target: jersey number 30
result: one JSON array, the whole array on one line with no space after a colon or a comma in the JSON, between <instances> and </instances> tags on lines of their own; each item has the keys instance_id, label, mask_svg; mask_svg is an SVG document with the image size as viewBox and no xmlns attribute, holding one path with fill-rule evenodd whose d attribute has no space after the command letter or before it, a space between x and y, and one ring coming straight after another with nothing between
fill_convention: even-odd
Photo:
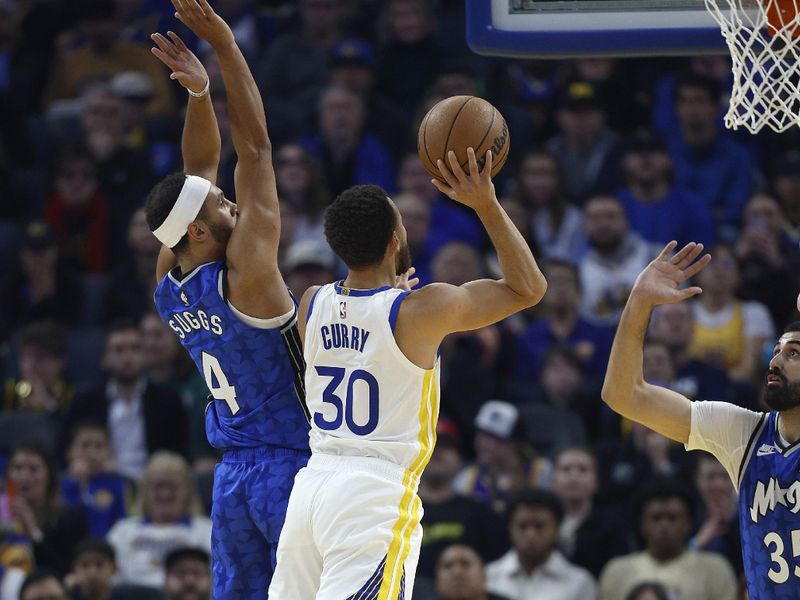
<instances>
[{"instance_id":1,"label":"jersey number 30","mask_svg":"<svg viewBox=\"0 0 800 600\"><path fill-rule=\"evenodd\" d=\"M331 379L323 392L322 401L333 406L336 409L332 419L327 420L320 411L313 415L314 424L322 430L334 430L340 428L344 421L351 432L359 436L365 436L373 432L378 425L379 413L379 389L378 382L372 374L360 369L353 370L346 383L346 395L344 401L337 393L339 386L345 380L346 370L340 367L333 367L319 366L315 368L318 375L322 377L327 377ZM368 394L367 412L368 416L366 423L362 424L355 423L354 410L355 399L354 388L359 381L361 390L365 384Z\"/></svg>"},{"instance_id":2,"label":"jersey number 30","mask_svg":"<svg viewBox=\"0 0 800 600\"><path fill-rule=\"evenodd\" d=\"M202 361L203 373L206 384L214 398L217 400L225 401L231 411L232 415L236 415L240 408L236 399L236 392L235 387L230 385L225 375L217 358L205 352L202 352Z\"/></svg>"}]
</instances>

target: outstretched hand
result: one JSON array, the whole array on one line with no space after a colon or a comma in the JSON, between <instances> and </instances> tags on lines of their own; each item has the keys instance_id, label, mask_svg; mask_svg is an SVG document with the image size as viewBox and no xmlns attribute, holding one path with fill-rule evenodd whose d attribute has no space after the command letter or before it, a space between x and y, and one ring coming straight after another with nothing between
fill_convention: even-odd
<instances>
[{"instance_id":1,"label":"outstretched hand","mask_svg":"<svg viewBox=\"0 0 800 600\"><path fill-rule=\"evenodd\" d=\"M402 290L409 291L417 285L419 284L419 278L416 277L412 277L416 271L414 267L410 267L406 272L396 276L396 282L394 287Z\"/></svg>"},{"instance_id":2,"label":"outstretched hand","mask_svg":"<svg viewBox=\"0 0 800 600\"><path fill-rule=\"evenodd\" d=\"M433 178L432 182L439 191L456 201L469 207L478 210L496 201L494 186L491 180L492 162L492 151L487 151L483 170L479 171L474 149L471 147L467 149L469 169L469 174L465 173L458 161L456 154L452 150L448 152L447 158L449 166L442 160L437 161L438 169L447 184Z\"/></svg>"},{"instance_id":3,"label":"outstretched hand","mask_svg":"<svg viewBox=\"0 0 800 600\"><path fill-rule=\"evenodd\" d=\"M703 245L692 242L687 244L673 256L669 256L677 246L677 242L671 241L662 251L659 256L648 265L638 276L631 292L631 297L636 298L653 306L661 304L667 304L676 303L701 293L702 289L696 286L680 289L683 283L698 273L708 265L711 259L711 255L707 254L698 259L703 251Z\"/></svg>"},{"instance_id":4,"label":"outstretched hand","mask_svg":"<svg viewBox=\"0 0 800 600\"><path fill-rule=\"evenodd\" d=\"M208 82L208 74L199 59L191 52L178 35L171 31L168 31L169 40L159 33L152 34L151 38L157 47L151 48L151 52L172 71L170 79L176 80L185 88L196 93L202 92Z\"/></svg>"},{"instance_id":5,"label":"outstretched hand","mask_svg":"<svg viewBox=\"0 0 800 600\"><path fill-rule=\"evenodd\" d=\"M218 48L235 41L233 33L227 23L213 11L207 0L171 0L175 10L175 17L187 26L198 36L206 41L214 48Z\"/></svg>"}]
</instances>

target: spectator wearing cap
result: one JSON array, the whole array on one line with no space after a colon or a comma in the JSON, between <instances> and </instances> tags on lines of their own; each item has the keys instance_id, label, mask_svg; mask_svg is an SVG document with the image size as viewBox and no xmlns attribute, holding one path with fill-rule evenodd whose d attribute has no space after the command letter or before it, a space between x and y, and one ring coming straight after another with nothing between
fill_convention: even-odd
<instances>
[{"instance_id":1,"label":"spectator wearing cap","mask_svg":"<svg viewBox=\"0 0 800 600\"><path fill-rule=\"evenodd\" d=\"M722 135L717 117L720 104L720 88L717 82L707 77L688 75L676 83L675 104L680 128L668 138L668 145L673 161L676 183L698 194L710 206L720 236L729 243L735 236L745 202L752 192L755 181L753 163L747 151L729 137Z\"/></svg>"},{"instance_id":2,"label":"spectator wearing cap","mask_svg":"<svg viewBox=\"0 0 800 600\"><path fill-rule=\"evenodd\" d=\"M457 492L479 501L487 503L500 513L504 511L511 495L525 488L549 488L552 474L552 462L535 454L524 441L524 433L519 411L514 405L502 400L490 400L482 406L475 419L476 432L474 441L475 463L466 467L457 475L454 485Z\"/></svg>"},{"instance_id":3,"label":"spectator wearing cap","mask_svg":"<svg viewBox=\"0 0 800 600\"><path fill-rule=\"evenodd\" d=\"M399 159L403 151L407 150L410 140L410 130L409 115L400 105L377 88L377 58L374 47L367 41L356 38L346 38L331 48L329 60L330 80L342 84L360 95L364 100L366 114L365 121L366 129L373 132L391 152L394 159Z\"/></svg>"},{"instance_id":4,"label":"spectator wearing cap","mask_svg":"<svg viewBox=\"0 0 800 600\"><path fill-rule=\"evenodd\" d=\"M58 162L53 194L48 201L44 211L45 219L52 230L58 243L60 254L69 266L83 273L100 274L107 272L109 260L109 205L107 196L101 188L94 159L85 148L63 150Z\"/></svg>"},{"instance_id":5,"label":"spectator wearing cap","mask_svg":"<svg viewBox=\"0 0 800 600\"><path fill-rule=\"evenodd\" d=\"M639 583L652 581L661 583L676 597L686 600L734 600L737 596L736 581L732 567L718 554L688 549L687 544L690 536L692 523L693 498L683 482L666 479L647 482L639 488L634 504L639 528L645 547L642 551L613 559L604 569L599 582L600 600L624 600L629 592Z\"/></svg>"},{"instance_id":6,"label":"spectator wearing cap","mask_svg":"<svg viewBox=\"0 0 800 600\"><path fill-rule=\"evenodd\" d=\"M320 161L331 195L335 197L349 187L359 184L375 184L390 192L395 189L395 175L393 161L389 152L377 136L367 128L365 100L362 95L339 83L332 83L322 90L319 98L317 126L316 133L304 138L301 142L308 152Z\"/></svg>"},{"instance_id":7,"label":"spectator wearing cap","mask_svg":"<svg viewBox=\"0 0 800 600\"><path fill-rule=\"evenodd\" d=\"M485 504L456 493L453 483L463 464L460 449L461 440L456 423L448 418L440 418L437 425L437 444L420 481L419 494L426 509L421 523L423 527L423 537L418 568L418 575L429 577L434 576L437 562L442 552L451 544L464 544L477 548L483 561L490 561L500 557L508 548L508 541L504 534L501 518Z\"/></svg>"},{"instance_id":8,"label":"spectator wearing cap","mask_svg":"<svg viewBox=\"0 0 800 600\"><path fill-rule=\"evenodd\" d=\"M337 264L335 256L326 242L309 239L293 243L287 250L283 263L283 268L286 284L297 299L310 287L321 285L332 282L336 278L337 270Z\"/></svg>"},{"instance_id":9,"label":"spectator wearing cap","mask_svg":"<svg viewBox=\"0 0 800 600\"><path fill-rule=\"evenodd\" d=\"M577 81L570 84L564 92L557 106L556 114L559 132L547 142L546 148L557 158L561 170L565 193L574 202L583 203L591 194L613 190L616 186L616 178L620 155L620 143L619 136L606 127L604 109L593 84L582 81Z\"/></svg>"},{"instance_id":10,"label":"spectator wearing cap","mask_svg":"<svg viewBox=\"0 0 800 600\"><path fill-rule=\"evenodd\" d=\"M558 498L552 493L542 490L522 490L510 500L506 515L512 548L505 556L487 566L487 589L492 592L505 595L514 600L594 600L596 596L595 582L589 572L568 562L557 549L559 527L564 515L563 508Z\"/></svg>"},{"instance_id":11,"label":"spectator wearing cap","mask_svg":"<svg viewBox=\"0 0 800 600\"><path fill-rule=\"evenodd\" d=\"M207 550L197 547L182 547L175 549L168 553L165 559L166 578L164 586L164 592L167 600L211 600L211 579L210 556Z\"/></svg>"},{"instance_id":12,"label":"spectator wearing cap","mask_svg":"<svg viewBox=\"0 0 800 600\"><path fill-rule=\"evenodd\" d=\"M45 105L51 105L54 101L73 99L80 95L87 84L102 81L109 81L115 74L127 71L136 71L146 74L150 80L154 91L154 98L148 110L149 114L172 115L176 104L173 91L170 87L166 73L153 59L146 46L135 42L123 41L117 34L118 25L117 0L109 0L104 2L83 2L79 23L80 32L85 36L85 43L59 57L53 67L51 80L45 95Z\"/></svg>"},{"instance_id":13,"label":"spectator wearing cap","mask_svg":"<svg viewBox=\"0 0 800 600\"><path fill-rule=\"evenodd\" d=\"M459 543L454 543L445 548L437 561L436 570L436 589L438 593L437 600L509 600L508 596L501 596L487 591L486 587L487 583L484 561L478 553L475 546Z\"/></svg>"},{"instance_id":14,"label":"spectator wearing cap","mask_svg":"<svg viewBox=\"0 0 800 600\"><path fill-rule=\"evenodd\" d=\"M45 417L50 421L50 425L57 431L61 429L72 402L75 392L74 386L70 384L65 373L67 358L67 332L60 326L51 322L42 321L31 323L19 331L17 338L18 354L17 365L18 377L5 380L2 411L23 411Z\"/></svg>"},{"instance_id":15,"label":"spectator wearing cap","mask_svg":"<svg viewBox=\"0 0 800 600\"><path fill-rule=\"evenodd\" d=\"M300 26L279 36L270 44L254 69L255 78L263 97L267 99L267 110L270 116L270 137L276 145L292 140L311 123L318 105L318 98L328 79L329 52L342 39L345 22L345 4L343 0L298 0L295 4Z\"/></svg>"},{"instance_id":16,"label":"spectator wearing cap","mask_svg":"<svg viewBox=\"0 0 800 600\"><path fill-rule=\"evenodd\" d=\"M304 147L296 143L290 143L279 148L275 154L274 164L278 196L282 205L288 207L296 217L291 241L315 240L325 242L323 227L323 218L324 210L332 201L320 164Z\"/></svg>"},{"instance_id":17,"label":"spectator wearing cap","mask_svg":"<svg viewBox=\"0 0 800 600\"><path fill-rule=\"evenodd\" d=\"M715 226L710 205L706 199L683 187L674 183L672 160L664 141L654 133L641 129L633 135L624 154L622 165L625 183L616 193L625 208L632 229L640 234L645 240L663 245L674 239L681 245L694 241L710 247L715 238Z\"/></svg>"},{"instance_id":18,"label":"spectator wearing cap","mask_svg":"<svg viewBox=\"0 0 800 600\"><path fill-rule=\"evenodd\" d=\"M81 311L82 292L76 271L64 260L55 237L49 225L45 221L36 220L26 224L23 231L23 238L16 265L6 274L0 295L0 325L5 332L13 331L16 327L33 321L48 320L69 325L76 324Z\"/></svg>"}]
</instances>

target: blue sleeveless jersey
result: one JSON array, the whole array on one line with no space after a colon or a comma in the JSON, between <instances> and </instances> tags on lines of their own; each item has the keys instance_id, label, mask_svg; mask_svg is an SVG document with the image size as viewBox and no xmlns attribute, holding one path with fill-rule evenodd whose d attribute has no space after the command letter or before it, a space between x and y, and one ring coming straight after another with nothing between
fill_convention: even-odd
<instances>
[{"instance_id":1,"label":"blue sleeveless jersey","mask_svg":"<svg viewBox=\"0 0 800 600\"><path fill-rule=\"evenodd\" d=\"M741 533L744 565L750 600L787 600L800 598L800 442L787 446L777 433L777 412L772 412L764 415L750 438L741 466L739 493Z\"/></svg>"},{"instance_id":2,"label":"blue sleeveless jersey","mask_svg":"<svg viewBox=\"0 0 800 600\"><path fill-rule=\"evenodd\" d=\"M303 388L304 363L295 314L284 325L272 326L264 320L251 318L235 310L225 299L225 261L216 261L199 266L179 280L177 269L165 276L155 290L155 304L161 318L173 331L190 354L214 398L206 409L206 434L211 445L219 449L270 446L308 451L309 424Z\"/></svg>"}]
</instances>

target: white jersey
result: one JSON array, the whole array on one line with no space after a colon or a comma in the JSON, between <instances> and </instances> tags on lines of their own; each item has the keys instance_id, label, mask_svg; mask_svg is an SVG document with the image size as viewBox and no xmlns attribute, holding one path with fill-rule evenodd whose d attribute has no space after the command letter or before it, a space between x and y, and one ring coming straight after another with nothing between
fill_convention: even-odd
<instances>
[{"instance_id":1,"label":"white jersey","mask_svg":"<svg viewBox=\"0 0 800 600\"><path fill-rule=\"evenodd\" d=\"M438 358L433 370L422 369L411 362L398 347L393 332L401 302L408 293L388 286L372 290L357 290L340 287L338 283L321 286L310 303L306 327L304 353L307 366L305 377L307 402L311 417L310 446L313 454L371 457L383 459L406 469L414 487L433 450L439 403Z\"/></svg>"}]
</instances>

